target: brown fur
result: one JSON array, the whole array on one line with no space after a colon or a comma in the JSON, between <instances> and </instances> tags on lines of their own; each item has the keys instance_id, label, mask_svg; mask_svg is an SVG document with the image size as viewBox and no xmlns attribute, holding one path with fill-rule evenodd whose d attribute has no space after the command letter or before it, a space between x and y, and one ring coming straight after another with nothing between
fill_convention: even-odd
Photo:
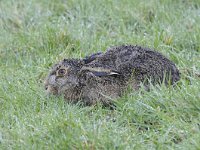
<instances>
[{"instance_id":1,"label":"brown fur","mask_svg":"<svg viewBox=\"0 0 200 150\"><path fill-rule=\"evenodd\" d=\"M124 45L122 46L114 47L107 50L107 52L94 54L85 58L81 60L77 59L65 59L59 63L54 66L47 78L45 82L45 85L48 92L57 95L64 94L65 100L73 102L83 101L85 104L90 105L96 104L97 102L101 102L105 105L111 104L112 99L120 97L130 84L133 90L138 90L140 87L140 83L143 82L147 88L149 83L158 84L164 82L166 85L173 84L179 80L180 78L179 72L174 63L159 53L155 51L151 50L147 48L143 48L139 46ZM57 75L60 68L65 68L63 75Z\"/></svg>"}]
</instances>

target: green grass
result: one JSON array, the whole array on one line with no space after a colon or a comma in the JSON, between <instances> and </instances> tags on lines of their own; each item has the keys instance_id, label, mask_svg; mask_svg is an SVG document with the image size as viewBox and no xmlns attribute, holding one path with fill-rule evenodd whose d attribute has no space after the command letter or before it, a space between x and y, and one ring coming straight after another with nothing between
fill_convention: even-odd
<instances>
[{"instance_id":1,"label":"green grass","mask_svg":"<svg viewBox=\"0 0 200 150\"><path fill-rule=\"evenodd\" d=\"M99 1L91 0L42 0L0 0L0 7L0 149L115 149L200 149L200 79L198 75L200 71L200 0L122 0L103 0ZM109 110L100 106L92 107L82 107L65 103L62 97L52 97L48 99L45 95L43 81L51 65L64 58L69 58L73 57L80 58L97 51L105 51L108 47L127 43L153 48L160 52L176 63L182 74L182 78L179 86L175 88L162 86L157 88L152 88L151 93L142 90L131 92L123 96L117 103L116 110Z\"/></svg>"}]
</instances>

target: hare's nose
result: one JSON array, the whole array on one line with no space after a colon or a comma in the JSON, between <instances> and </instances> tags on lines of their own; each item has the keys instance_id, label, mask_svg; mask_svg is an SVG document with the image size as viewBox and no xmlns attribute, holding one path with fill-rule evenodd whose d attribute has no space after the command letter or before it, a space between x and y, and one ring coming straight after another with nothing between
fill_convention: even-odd
<instances>
[{"instance_id":1,"label":"hare's nose","mask_svg":"<svg viewBox=\"0 0 200 150\"><path fill-rule=\"evenodd\" d=\"M45 90L48 90L48 85L45 85Z\"/></svg>"},{"instance_id":2,"label":"hare's nose","mask_svg":"<svg viewBox=\"0 0 200 150\"><path fill-rule=\"evenodd\" d=\"M47 94L51 94L55 95L59 93L58 92L57 88L50 85L49 84L46 88L45 86L46 92Z\"/></svg>"}]
</instances>

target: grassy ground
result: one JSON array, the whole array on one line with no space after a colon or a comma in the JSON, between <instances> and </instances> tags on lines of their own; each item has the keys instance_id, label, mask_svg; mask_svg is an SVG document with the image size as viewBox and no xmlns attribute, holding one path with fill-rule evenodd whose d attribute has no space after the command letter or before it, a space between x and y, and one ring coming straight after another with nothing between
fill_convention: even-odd
<instances>
[{"instance_id":1,"label":"grassy ground","mask_svg":"<svg viewBox=\"0 0 200 150\"><path fill-rule=\"evenodd\" d=\"M200 78L197 76L200 71L200 0L123 0L103 0L99 1L89 0L70 0L66 1L62 0L17 0L1 0L0 3L0 149L122 149L200 149ZM81 107L77 105L66 104L62 98L54 97L47 99L44 93L43 81L48 72L50 66L60 60L67 57L73 57L80 58L97 51L105 51L108 47L124 43L135 44L156 49L175 62L181 71L182 75L180 86L174 89L162 86L154 89L150 92L143 91L131 92L120 99L115 110L104 109L100 107Z\"/></svg>"}]
</instances>

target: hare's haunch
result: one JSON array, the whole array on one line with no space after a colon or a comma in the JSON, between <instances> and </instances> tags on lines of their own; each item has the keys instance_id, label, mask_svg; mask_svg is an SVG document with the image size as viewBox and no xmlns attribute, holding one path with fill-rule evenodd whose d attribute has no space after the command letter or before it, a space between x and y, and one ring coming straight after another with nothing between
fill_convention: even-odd
<instances>
[{"instance_id":1,"label":"hare's haunch","mask_svg":"<svg viewBox=\"0 0 200 150\"><path fill-rule=\"evenodd\" d=\"M53 67L45 81L45 85L47 92L51 94L58 95L63 94L67 101L76 102L81 101L88 105L96 104L97 102L101 102L105 105L111 103L112 99L120 97L127 88L131 86L133 90L137 90L140 86L141 81L147 89L150 83L155 84L159 84L164 82L166 85L173 84L179 80L180 78L179 72L174 63L159 53L150 49L138 46L126 45L110 48L104 53L97 53L87 57L83 59L65 59L57 64Z\"/></svg>"}]
</instances>

